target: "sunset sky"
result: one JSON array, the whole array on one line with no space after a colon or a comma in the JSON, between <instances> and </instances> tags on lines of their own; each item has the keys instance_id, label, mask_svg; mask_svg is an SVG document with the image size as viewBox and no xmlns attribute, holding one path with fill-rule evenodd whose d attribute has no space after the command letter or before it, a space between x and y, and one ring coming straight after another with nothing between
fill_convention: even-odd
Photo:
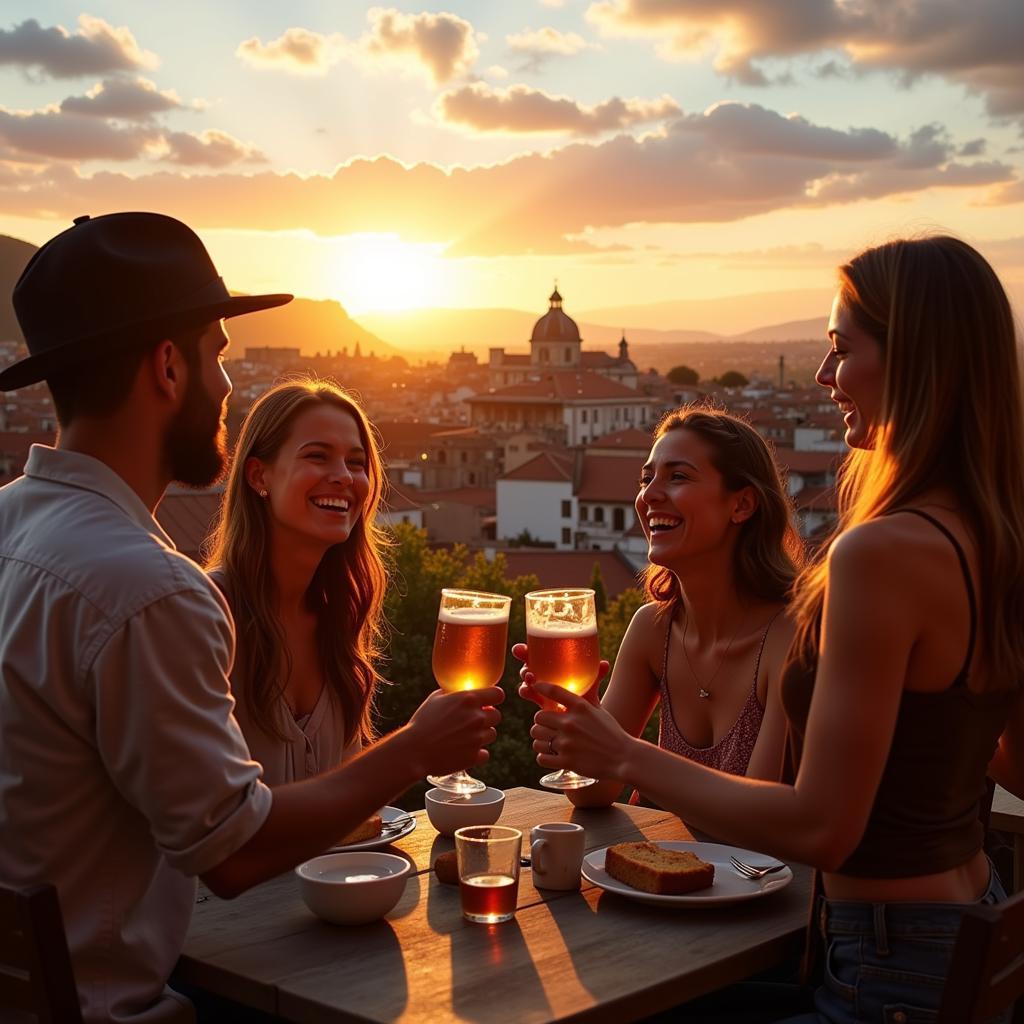
<instances>
[{"instance_id":1,"label":"sunset sky","mask_svg":"<svg viewBox=\"0 0 1024 1024\"><path fill-rule=\"evenodd\" d=\"M902 233L941 229L962 235L989 256L1024 309L1024 3L1014 0L535 0L370 6L342 2L225 3L6 0L0 24L0 231L39 244L79 214L149 208L182 217L198 229L232 289L336 298L353 314L434 306L540 308L556 277L569 311L784 290L829 290L836 264L862 246ZM794 301L793 316L826 315Z\"/></svg>"}]
</instances>

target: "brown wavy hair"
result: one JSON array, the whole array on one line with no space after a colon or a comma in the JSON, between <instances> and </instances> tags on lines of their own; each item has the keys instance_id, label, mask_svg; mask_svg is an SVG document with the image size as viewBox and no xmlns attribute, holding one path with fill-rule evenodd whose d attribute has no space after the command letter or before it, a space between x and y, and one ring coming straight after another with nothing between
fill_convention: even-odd
<instances>
[{"instance_id":1,"label":"brown wavy hair","mask_svg":"<svg viewBox=\"0 0 1024 1024\"><path fill-rule=\"evenodd\" d=\"M995 685L1019 686L1024 678L1024 447L1020 360L1011 307L997 275L978 252L962 241L946 235L897 240L865 250L838 269L840 301L857 325L881 346L884 368L882 399L871 450L856 449L845 459L838 483L839 517L834 535L912 503L928 490L938 486L952 489L977 547L982 611L978 622ZM823 560L808 568L799 582L796 601L797 639L806 658L814 655L828 566Z\"/></svg>"},{"instance_id":2,"label":"brown wavy hair","mask_svg":"<svg viewBox=\"0 0 1024 1024\"><path fill-rule=\"evenodd\" d=\"M655 442L672 430L687 429L699 437L710 447L712 463L722 476L725 488L732 492L751 486L757 496L757 509L741 526L734 550L733 568L737 586L742 594L764 600L786 601L804 560L803 544L793 524L792 505L786 494L779 471L766 442L756 430L740 418L705 405L688 405L667 413L654 429ZM672 606L681 596L679 581L672 570L651 564L644 572L643 581L646 595L660 605L659 614Z\"/></svg>"},{"instance_id":3,"label":"brown wavy hair","mask_svg":"<svg viewBox=\"0 0 1024 1024\"><path fill-rule=\"evenodd\" d=\"M376 434L355 398L332 381L307 377L280 382L256 400L243 423L235 449L218 520L209 545L206 567L222 578L235 618L238 642L232 685L241 686L254 721L266 734L284 740L273 716L293 664L273 605L276 589L270 566L270 520L267 505L246 482L245 463L250 457L272 462L285 441L299 412L319 404L333 406L353 416L366 452L369 490L364 509L347 540L327 549L306 592L307 607L317 616L316 640L324 678L342 704L346 745L357 736L365 743L373 740L373 697L380 678L375 668L383 638L382 605L388 579L382 556L387 541L375 521L385 482Z\"/></svg>"}]
</instances>

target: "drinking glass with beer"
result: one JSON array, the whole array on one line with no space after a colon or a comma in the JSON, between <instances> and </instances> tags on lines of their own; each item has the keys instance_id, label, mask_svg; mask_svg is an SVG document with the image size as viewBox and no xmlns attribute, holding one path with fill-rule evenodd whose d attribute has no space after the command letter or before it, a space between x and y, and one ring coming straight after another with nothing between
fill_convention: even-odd
<instances>
[{"instance_id":1,"label":"drinking glass with beer","mask_svg":"<svg viewBox=\"0 0 1024 1024\"><path fill-rule=\"evenodd\" d=\"M491 924L511 920L515 913L519 881L522 832L518 829L501 826L471 826L457 829L455 835L461 901L464 918L474 923Z\"/></svg>"},{"instance_id":2,"label":"drinking glass with beer","mask_svg":"<svg viewBox=\"0 0 1024 1024\"><path fill-rule=\"evenodd\" d=\"M511 598L501 595L447 588L442 591L432 656L432 671L441 689L451 692L486 688L498 684L504 671ZM435 786L449 792L466 794L484 791L486 784L461 770L444 776L428 776L428 781Z\"/></svg>"},{"instance_id":3,"label":"drinking glass with beer","mask_svg":"<svg viewBox=\"0 0 1024 1024\"><path fill-rule=\"evenodd\" d=\"M594 591L590 589L566 589L530 592L525 597L528 650L527 667L538 681L555 684L582 696L594 684L600 660ZM563 769L544 776L539 782L545 787L559 790L576 789L594 784L594 780Z\"/></svg>"}]
</instances>

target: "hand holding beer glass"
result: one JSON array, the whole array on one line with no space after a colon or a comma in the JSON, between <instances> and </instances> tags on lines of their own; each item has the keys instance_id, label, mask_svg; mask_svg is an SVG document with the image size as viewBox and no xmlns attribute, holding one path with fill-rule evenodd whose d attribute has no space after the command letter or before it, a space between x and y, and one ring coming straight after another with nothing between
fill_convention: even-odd
<instances>
[{"instance_id":1,"label":"hand holding beer glass","mask_svg":"<svg viewBox=\"0 0 1024 1024\"><path fill-rule=\"evenodd\" d=\"M481 689L498 684L504 671L511 598L501 595L445 588L442 592L432 656L432 671L441 689L447 692ZM428 776L428 781L436 787L454 793L467 794L484 791L486 784L461 770L444 776Z\"/></svg>"},{"instance_id":2,"label":"hand holding beer glass","mask_svg":"<svg viewBox=\"0 0 1024 1024\"><path fill-rule=\"evenodd\" d=\"M600 661L594 590L589 589L532 591L526 595L527 667L538 681L555 684L579 695L586 693L594 684ZM563 769L544 776L539 782L545 787L560 790L577 789L593 784L595 780Z\"/></svg>"}]
</instances>

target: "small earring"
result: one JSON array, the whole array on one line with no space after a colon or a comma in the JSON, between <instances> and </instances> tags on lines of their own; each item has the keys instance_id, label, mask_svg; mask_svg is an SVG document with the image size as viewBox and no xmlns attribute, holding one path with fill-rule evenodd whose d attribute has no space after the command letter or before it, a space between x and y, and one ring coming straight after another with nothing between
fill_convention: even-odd
<instances>
[{"instance_id":1,"label":"small earring","mask_svg":"<svg viewBox=\"0 0 1024 1024\"><path fill-rule=\"evenodd\" d=\"M265 489L261 489L258 493L262 499L266 499L269 492Z\"/></svg>"}]
</instances>

